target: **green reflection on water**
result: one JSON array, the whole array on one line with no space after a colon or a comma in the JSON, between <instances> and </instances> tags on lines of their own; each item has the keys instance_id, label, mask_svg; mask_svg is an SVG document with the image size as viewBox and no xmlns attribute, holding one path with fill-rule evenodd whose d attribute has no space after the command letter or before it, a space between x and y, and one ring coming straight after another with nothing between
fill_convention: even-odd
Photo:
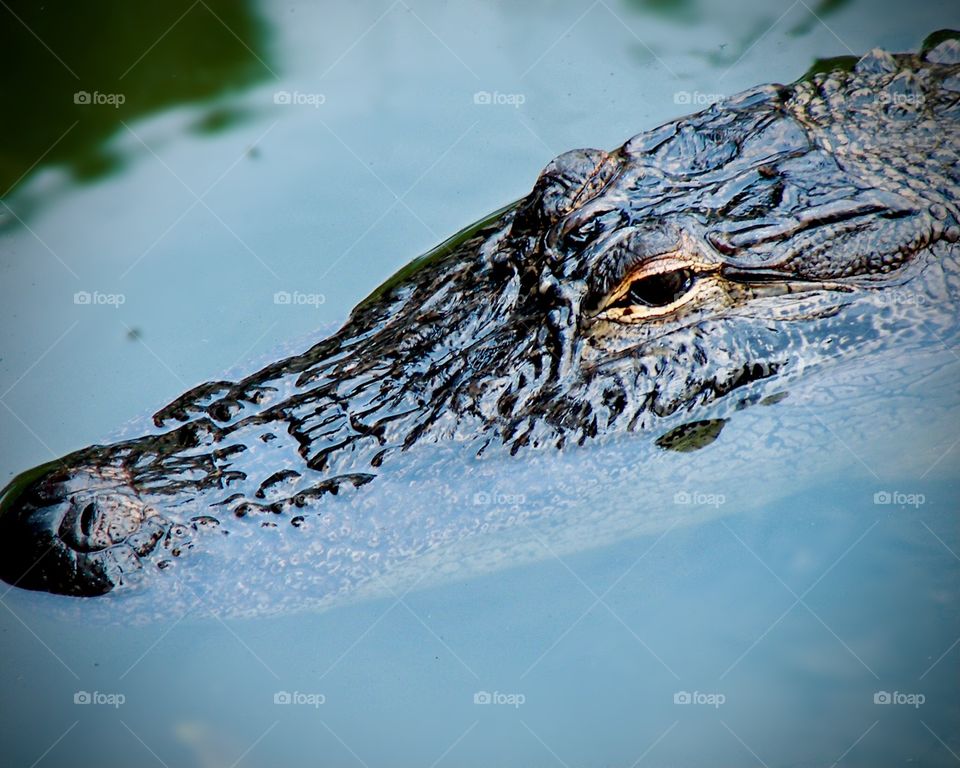
<instances>
[{"instance_id":1,"label":"green reflection on water","mask_svg":"<svg viewBox=\"0 0 960 768\"><path fill-rule=\"evenodd\" d=\"M229 129L247 115L222 105L223 99L275 74L268 60L268 30L249 2L230 0L168 0L162 3L135 3L128 0L98 0L82 3L54 2L41 4L31 0L7 0L0 8L1 90L6 118L0 122L0 197L6 198L43 167L61 166L69 170L76 181L83 182L100 178L121 168L125 160L106 148L107 141L127 124L144 116L188 103L219 102L192 129L205 134Z\"/></svg>"},{"instance_id":2,"label":"green reflection on water","mask_svg":"<svg viewBox=\"0 0 960 768\"><path fill-rule=\"evenodd\" d=\"M809 33L816 26L822 23L825 18L830 16L849 4L850 0L821 0L817 4L809 9L809 13L805 15L801 21L789 30L788 34L795 36L801 36Z\"/></svg>"},{"instance_id":3,"label":"green reflection on water","mask_svg":"<svg viewBox=\"0 0 960 768\"><path fill-rule=\"evenodd\" d=\"M702 16L702 8L693 0L627 0L627 3L639 11L656 15L682 23L689 23L700 20Z\"/></svg>"}]
</instances>

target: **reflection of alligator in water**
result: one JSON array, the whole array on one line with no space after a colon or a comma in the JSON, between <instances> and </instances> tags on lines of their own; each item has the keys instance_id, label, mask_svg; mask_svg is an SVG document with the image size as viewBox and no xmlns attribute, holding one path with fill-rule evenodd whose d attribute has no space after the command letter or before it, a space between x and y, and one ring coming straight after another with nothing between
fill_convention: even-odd
<instances>
[{"instance_id":1,"label":"reflection of alligator in water","mask_svg":"<svg viewBox=\"0 0 960 768\"><path fill-rule=\"evenodd\" d=\"M267 54L269 32L251 3L232 0L177 0L156 4L133 4L120 0L102 0L92 7L51 7L23 0L7 0L0 9L0 52L5 57L0 72L0 92L4 96L5 118L0 124L0 196L16 210L16 216L0 206L0 227L15 225L41 204L50 204L51 186L45 185L42 196L29 190L29 179L44 168L63 167L75 181L92 181L116 170L129 159L112 139L128 124L176 107L194 104L205 110L190 127L197 132L215 132L248 116L220 100L225 95L233 96L272 75Z\"/></svg>"},{"instance_id":2,"label":"reflection of alligator in water","mask_svg":"<svg viewBox=\"0 0 960 768\"><path fill-rule=\"evenodd\" d=\"M403 483L418 483L417 464L445 446L459 446L485 458L566 449L632 432L650 435L661 448L690 451L717 438L722 422L697 416L707 404L747 390L773 403L790 377L809 376L818 363L845 354L866 355L899 342L890 329L914 322L951 329L958 286L960 106L960 44L943 38L918 56L872 51L857 62L838 62L791 86L761 86L697 114L641 134L614 151L569 151L546 166L530 195L460 234L404 269L357 307L342 330L303 353L268 366L238 382L216 381L189 391L156 414L153 435L83 450L21 476L7 490L0 523L2 577L22 587L79 595L98 594L158 572L186 553L214 552L224 530L255 542L261 528L285 528L285 540L308 536L323 559L304 566L327 571L336 590L477 528L470 515L448 519L430 509L379 509L370 519L338 518L335 497L399 471Z\"/></svg>"}]
</instances>

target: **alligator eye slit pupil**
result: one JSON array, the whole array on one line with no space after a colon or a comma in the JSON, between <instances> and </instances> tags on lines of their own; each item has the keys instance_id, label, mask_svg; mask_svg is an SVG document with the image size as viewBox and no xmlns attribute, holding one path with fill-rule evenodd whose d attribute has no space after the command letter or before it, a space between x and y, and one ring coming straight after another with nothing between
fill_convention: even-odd
<instances>
[{"instance_id":1,"label":"alligator eye slit pupil","mask_svg":"<svg viewBox=\"0 0 960 768\"><path fill-rule=\"evenodd\" d=\"M692 271L688 269L679 269L648 276L633 281L626 295L627 305L632 304L653 307L663 307L678 299L692 287L694 277Z\"/></svg>"}]
</instances>

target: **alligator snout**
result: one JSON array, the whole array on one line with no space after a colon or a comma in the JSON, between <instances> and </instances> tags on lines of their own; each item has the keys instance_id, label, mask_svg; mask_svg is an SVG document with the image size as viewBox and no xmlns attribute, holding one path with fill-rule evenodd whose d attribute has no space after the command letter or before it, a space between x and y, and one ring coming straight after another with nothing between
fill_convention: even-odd
<instances>
[{"instance_id":1,"label":"alligator snout","mask_svg":"<svg viewBox=\"0 0 960 768\"><path fill-rule=\"evenodd\" d=\"M140 558L153 549L165 529L156 513L142 502L116 470L74 468L57 461L22 474L7 487L0 498L0 579L22 588L79 596L94 596L108 592L141 568Z\"/></svg>"}]
</instances>

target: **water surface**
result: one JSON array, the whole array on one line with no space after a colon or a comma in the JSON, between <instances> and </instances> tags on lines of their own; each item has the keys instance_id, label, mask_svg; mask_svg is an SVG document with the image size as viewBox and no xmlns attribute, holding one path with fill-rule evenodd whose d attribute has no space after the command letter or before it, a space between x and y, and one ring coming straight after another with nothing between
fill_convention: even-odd
<instances>
[{"instance_id":1,"label":"water surface","mask_svg":"<svg viewBox=\"0 0 960 768\"><path fill-rule=\"evenodd\" d=\"M477 493L558 513L550 521L498 539L486 558L452 555L422 564L326 611L256 618L212 617L232 596L209 572L214 591L194 604L160 600L143 626L127 622L121 605L78 606L63 599L6 590L0 615L1 736L7 765L516 765L617 766L954 764L960 751L957 486L957 357L932 336L926 347L879 361L870 375L840 368L771 408L746 408L707 449L655 460L630 442L567 455L542 467L464 466L449 513L474 514ZM86 14L53 5L2 7L6 66L0 218L0 480L113 433L124 422L151 412L194 384L305 347L396 269L473 220L526 193L549 158L576 146L614 147L636 133L761 81L793 81L821 56L915 48L932 29L960 25L954 3L869 3L534 2L208 3L133 15L114 2ZM581 487L560 482L586 465L604 469L603 482Z\"/></svg>"}]
</instances>

